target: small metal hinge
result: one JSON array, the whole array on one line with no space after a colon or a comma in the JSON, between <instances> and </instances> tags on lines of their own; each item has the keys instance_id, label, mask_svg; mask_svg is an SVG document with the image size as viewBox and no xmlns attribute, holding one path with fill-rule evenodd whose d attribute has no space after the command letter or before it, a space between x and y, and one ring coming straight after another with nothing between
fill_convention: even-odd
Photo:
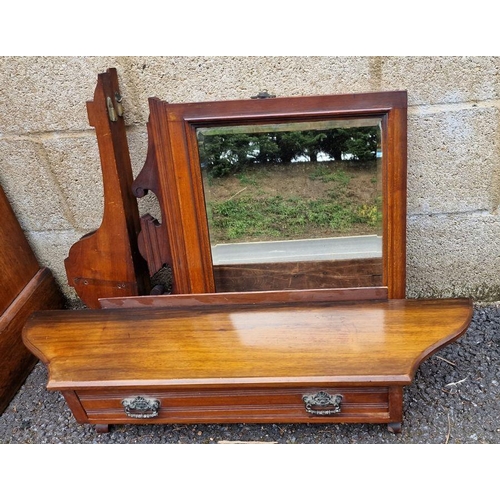
<instances>
[{"instance_id":1,"label":"small metal hinge","mask_svg":"<svg viewBox=\"0 0 500 500\"><path fill-rule=\"evenodd\" d=\"M111 97L108 96L106 99L107 108L110 121L115 122L117 121L117 116L116 111L113 104Z\"/></svg>"},{"instance_id":2,"label":"small metal hinge","mask_svg":"<svg viewBox=\"0 0 500 500\"><path fill-rule=\"evenodd\" d=\"M118 91L116 91L115 94L116 109L118 116L122 117L124 113L122 102L122 97Z\"/></svg>"}]
</instances>

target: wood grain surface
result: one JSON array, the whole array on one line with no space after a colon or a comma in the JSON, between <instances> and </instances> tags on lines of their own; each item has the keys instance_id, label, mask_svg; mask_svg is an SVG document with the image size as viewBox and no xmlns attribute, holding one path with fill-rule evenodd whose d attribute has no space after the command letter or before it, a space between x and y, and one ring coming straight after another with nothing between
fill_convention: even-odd
<instances>
[{"instance_id":1,"label":"wood grain surface","mask_svg":"<svg viewBox=\"0 0 500 500\"><path fill-rule=\"evenodd\" d=\"M423 359L464 333L470 323L472 312L471 301L464 299L440 300L392 300L377 302L335 304L321 303L264 306L211 304L202 307L174 308L143 308L40 312L33 315L24 330L24 341L28 348L50 367L48 389L142 386L261 384L288 384L310 382L377 384L386 381L403 385L410 383L416 369Z\"/></svg>"}]
</instances>

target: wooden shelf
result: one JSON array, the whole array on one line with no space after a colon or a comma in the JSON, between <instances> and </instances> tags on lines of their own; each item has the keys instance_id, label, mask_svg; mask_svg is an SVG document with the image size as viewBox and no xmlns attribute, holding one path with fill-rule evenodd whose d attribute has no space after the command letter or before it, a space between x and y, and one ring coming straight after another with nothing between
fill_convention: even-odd
<instances>
[{"instance_id":1,"label":"wooden shelf","mask_svg":"<svg viewBox=\"0 0 500 500\"><path fill-rule=\"evenodd\" d=\"M402 421L402 387L411 383L416 370L424 359L465 332L471 320L472 306L470 300L391 300L350 303L312 302L285 304L232 304L227 302L227 294L217 294L221 299L210 304L167 308L135 308L40 312L31 318L24 332L24 342L49 368L48 389L62 391L79 422L107 425L111 423L246 422L385 422L396 428ZM312 415L304 409L303 395L322 391L341 393L344 404L342 411L331 416ZM159 416L139 419L125 415L121 401L137 396L158 399L160 403Z\"/></svg>"}]
</instances>

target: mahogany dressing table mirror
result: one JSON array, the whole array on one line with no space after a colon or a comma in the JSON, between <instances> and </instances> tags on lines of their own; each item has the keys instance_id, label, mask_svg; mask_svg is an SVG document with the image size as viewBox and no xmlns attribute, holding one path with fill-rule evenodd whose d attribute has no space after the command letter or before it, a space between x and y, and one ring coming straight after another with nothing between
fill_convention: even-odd
<instances>
[{"instance_id":1,"label":"mahogany dressing table mirror","mask_svg":"<svg viewBox=\"0 0 500 500\"><path fill-rule=\"evenodd\" d=\"M150 98L149 147L145 166L133 184L136 197L151 191L158 197L162 222L147 220L138 243L152 271L168 266L172 272L172 294L100 298L101 310L61 311L34 315L22 334L26 346L49 366L48 389L61 391L78 422L95 424L100 432L107 431L110 424L179 423L386 423L390 432L400 432L403 415L403 387L411 383L420 362L467 331L473 311L468 299L405 300L406 232L406 91L346 95L255 99L232 101L172 104ZM254 189L246 204L268 206L277 213L284 207L283 225L298 214L291 212L294 204L302 208L302 226L309 230L322 211L311 211L318 199L307 198L315 180L328 185L322 204L331 222L341 214L355 233L346 235L330 222L326 235L277 231L271 235L255 234L259 248L241 262L223 260L215 212L239 208L234 202ZM371 137L375 143L371 166L366 167L372 185L370 198L359 198L345 186L356 177L337 168L333 149L326 148L329 138L345 133L352 137ZM231 187L221 207L213 196L217 182L212 169L231 166L239 151L245 151L236 172L248 184ZM279 144L298 136L303 148L305 139L324 139L322 152L309 146L306 162L303 153L278 157ZM275 193L271 173L286 165L290 187L299 170L302 191L286 191L287 181ZM286 261L274 258L289 242L304 246ZM309 257L317 243L327 246L328 258ZM347 252L327 245L346 242L353 243ZM269 246L272 251L261 261L255 256ZM359 248L358 241L374 244L368 250ZM228 244L250 246L256 243L247 240ZM328 155L323 165L318 160L320 154Z\"/></svg>"},{"instance_id":2,"label":"mahogany dressing table mirror","mask_svg":"<svg viewBox=\"0 0 500 500\"><path fill-rule=\"evenodd\" d=\"M325 288L342 290L354 298L405 297L406 171L406 91L361 94L257 99L179 104L170 104L155 98L150 99L150 117L148 125L150 143L149 160L133 185L136 196L143 196L151 189L159 198L164 228L169 243L168 264L172 269L175 294L193 293ZM339 140L352 137L372 142L372 157L364 162L340 161ZM286 244L283 240L294 240L297 250ZM237 220L230 220L237 211L244 214ZM264 213L272 215L266 220L256 219ZM247 250L246 258L234 252ZM277 184L276 173L280 174L281 186ZM256 206L260 214L251 213Z\"/></svg>"}]
</instances>

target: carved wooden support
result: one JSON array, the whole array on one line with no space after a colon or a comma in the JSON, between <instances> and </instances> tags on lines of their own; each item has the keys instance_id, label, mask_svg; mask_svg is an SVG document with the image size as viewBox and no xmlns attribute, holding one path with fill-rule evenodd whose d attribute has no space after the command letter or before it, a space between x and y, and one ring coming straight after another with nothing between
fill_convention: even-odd
<instances>
[{"instance_id":1,"label":"carved wooden support","mask_svg":"<svg viewBox=\"0 0 500 500\"><path fill-rule=\"evenodd\" d=\"M157 274L166 267L171 269L171 255L167 229L165 224L159 221L149 214L141 216L140 222L141 226L141 231L138 238L139 251L147 262L150 276L152 277ZM158 184L158 170L155 147L149 121L147 125L148 131L148 150L146 160L143 168L133 183L132 188L133 193L138 199L146 196L150 190L158 199L162 216L162 220L165 220L164 206ZM171 282L171 286L175 291L175 283Z\"/></svg>"},{"instance_id":2,"label":"carved wooden support","mask_svg":"<svg viewBox=\"0 0 500 500\"><path fill-rule=\"evenodd\" d=\"M104 195L104 212L101 226L95 231L83 237L70 248L69 256L64 260L69 284L74 287L81 300L90 308L100 308L98 298L148 294L150 289L149 275L146 262L139 252L137 238L140 231L140 221L137 201L132 192L133 177L123 115L123 110L116 69L111 68L105 73L99 74L93 101L86 102L90 126L95 127L102 168Z\"/></svg>"},{"instance_id":3,"label":"carved wooden support","mask_svg":"<svg viewBox=\"0 0 500 500\"><path fill-rule=\"evenodd\" d=\"M164 265L168 263L168 241L164 238L166 237L164 227L160 222L149 214L147 214L141 217L141 232L139 236L139 250L148 263L149 272L151 277L158 272Z\"/></svg>"}]
</instances>

